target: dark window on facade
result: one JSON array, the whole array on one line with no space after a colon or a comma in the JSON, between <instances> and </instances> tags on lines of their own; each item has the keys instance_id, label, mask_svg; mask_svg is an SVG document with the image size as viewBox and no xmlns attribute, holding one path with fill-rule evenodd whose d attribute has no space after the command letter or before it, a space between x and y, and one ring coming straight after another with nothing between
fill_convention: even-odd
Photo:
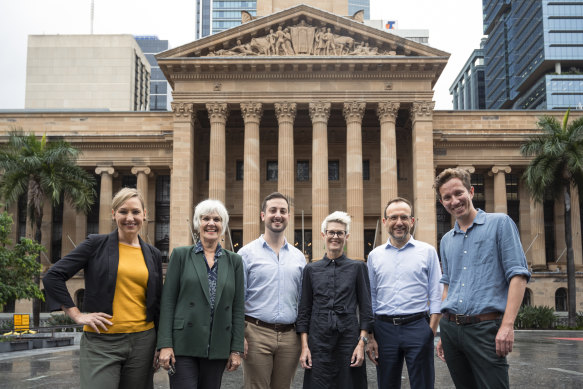
<instances>
[{"instance_id":1,"label":"dark window on facade","mask_svg":"<svg viewBox=\"0 0 583 389\"><path fill-rule=\"evenodd\" d=\"M471 184L474 188L474 196L472 201L475 208L478 208L484 210L485 208L485 197L484 174L471 174Z\"/></svg>"},{"instance_id":2,"label":"dark window on facade","mask_svg":"<svg viewBox=\"0 0 583 389\"><path fill-rule=\"evenodd\" d=\"M567 289L565 288L558 288L555 294L555 311L560 312L564 312L568 310Z\"/></svg>"},{"instance_id":3,"label":"dark window on facade","mask_svg":"<svg viewBox=\"0 0 583 389\"><path fill-rule=\"evenodd\" d=\"M296 170L296 180L299 181L309 181L309 161L297 161Z\"/></svg>"},{"instance_id":4,"label":"dark window on facade","mask_svg":"<svg viewBox=\"0 0 583 389\"><path fill-rule=\"evenodd\" d=\"M155 230L155 245L161 252L163 262L168 262L169 254L169 245L170 195L170 175L158 175L156 178L156 198L155 207L156 211Z\"/></svg>"},{"instance_id":5,"label":"dark window on facade","mask_svg":"<svg viewBox=\"0 0 583 389\"><path fill-rule=\"evenodd\" d=\"M515 223L518 228L519 226L520 205L519 198L519 179L518 175L514 174L506 174L505 178L506 182L507 204L507 213L512 219Z\"/></svg>"},{"instance_id":6,"label":"dark window on facade","mask_svg":"<svg viewBox=\"0 0 583 389\"><path fill-rule=\"evenodd\" d=\"M209 181L210 169L210 164L208 159L206 162L205 160L205 180L208 181Z\"/></svg>"},{"instance_id":7,"label":"dark window on facade","mask_svg":"<svg viewBox=\"0 0 583 389\"><path fill-rule=\"evenodd\" d=\"M298 249L303 252L305 256L309 259L310 263L312 260L312 230L304 230L303 241L302 238L302 230L297 228L294 232L294 246Z\"/></svg>"},{"instance_id":8,"label":"dark window on facade","mask_svg":"<svg viewBox=\"0 0 583 389\"><path fill-rule=\"evenodd\" d=\"M243 246L243 231L241 230L231 230L230 233L231 233L232 249L235 253L236 252Z\"/></svg>"},{"instance_id":9,"label":"dark window on facade","mask_svg":"<svg viewBox=\"0 0 583 389\"><path fill-rule=\"evenodd\" d=\"M338 160L334 160L332 161L328 161L328 177L329 181L338 181L339 179L340 172L339 171L339 162Z\"/></svg>"},{"instance_id":10,"label":"dark window on facade","mask_svg":"<svg viewBox=\"0 0 583 389\"><path fill-rule=\"evenodd\" d=\"M27 195L21 195L18 199L18 218L17 223L18 221L18 238L26 237L26 233L27 211Z\"/></svg>"},{"instance_id":11,"label":"dark window on facade","mask_svg":"<svg viewBox=\"0 0 583 389\"><path fill-rule=\"evenodd\" d=\"M237 160L236 163L236 180L239 181L240 181L244 179L244 164L242 160Z\"/></svg>"},{"instance_id":12,"label":"dark window on facade","mask_svg":"<svg viewBox=\"0 0 583 389\"><path fill-rule=\"evenodd\" d=\"M362 172L363 180L366 181L370 180L370 160L363 160L362 163Z\"/></svg>"},{"instance_id":13,"label":"dark window on facade","mask_svg":"<svg viewBox=\"0 0 583 389\"><path fill-rule=\"evenodd\" d=\"M555 220L554 209L554 199L551 193L547 190L543 204L544 209L543 211L544 215L545 245L546 262L551 263L555 262L555 225L554 218Z\"/></svg>"},{"instance_id":14,"label":"dark window on facade","mask_svg":"<svg viewBox=\"0 0 583 389\"><path fill-rule=\"evenodd\" d=\"M528 288L526 288L525 291L524 296L522 301L521 306L532 306L532 291Z\"/></svg>"},{"instance_id":15,"label":"dark window on facade","mask_svg":"<svg viewBox=\"0 0 583 389\"><path fill-rule=\"evenodd\" d=\"M94 175L95 181L96 182L95 189L96 195L92 206L87 215L86 224L86 229L87 235L91 234L95 234L99 233L99 216L100 200L101 180L101 176L97 175Z\"/></svg>"},{"instance_id":16,"label":"dark window on facade","mask_svg":"<svg viewBox=\"0 0 583 389\"><path fill-rule=\"evenodd\" d=\"M83 310L84 298L84 289L79 289L75 294L75 303L79 310L82 312L85 310Z\"/></svg>"},{"instance_id":17,"label":"dark window on facade","mask_svg":"<svg viewBox=\"0 0 583 389\"><path fill-rule=\"evenodd\" d=\"M266 181L277 181L278 179L278 166L277 161L267 161L266 172Z\"/></svg>"},{"instance_id":18,"label":"dark window on facade","mask_svg":"<svg viewBox=\"0 0 583 389\"><path fill-rule=\"evenodd\" d=\"M61 197L61 200L58 205L52 207L52 213L51 250L51 262L54 263L58 261L61 257L62 240L63 208L63 197ZM67 239L69 237L64 237Z\"/></svg>"},{"instance_id":19,"label":"dark window on facade","mask_svg":"<svg viewBox=\"0 0 583 389\"><path fill-rule=\"evenodd\" d=\"M440 256L440 245L442 237L451 229L451 216L439 201L437 201L436 206L437 231L437 251Z\"/></svg>"},{"instance_id":20,"label":"dark window on facade","mask_svg":"<svg viewBox=\"0 0 583 389\"><path fill-rule=\"evenodd\" d=\"M373 230L365 229L364 232L364 258L368 258L369 253L374 249L375 245L375 232L377 231Z\"/></svg>"},{"instance_id":21,"label":"dark window on facade","mask_svg":"<svg viewBox=\"0 0 583 389\"><path fill-rule=\"evenodd\" d=\"M132 174L133 175L123 175L122 178L122 188L126 188L124 187L131 188L137 188L137 176Z\"/></svg>"}]
</instances>

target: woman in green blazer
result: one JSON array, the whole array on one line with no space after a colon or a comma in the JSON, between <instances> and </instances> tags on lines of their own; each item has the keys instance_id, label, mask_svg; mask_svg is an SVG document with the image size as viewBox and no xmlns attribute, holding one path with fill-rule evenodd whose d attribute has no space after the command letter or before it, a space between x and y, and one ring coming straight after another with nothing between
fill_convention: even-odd
<instances>
[{"instance_id":1,"label":"woman in green blazer","mask_svg":"<svg viewBox=\"0 0 583 389\"><path fill-rule=\"evenodd\" d=\"M199 239L195 245L175 248L172 252L162 293L160 319L157 347L160 351L159 360L161 366L169 371L171 389L194 388L220 388L223 370L234 371L241 365L241 354L244 349L244 280L242 260L240 256L221 247L220 242L228 223L228 214L221 201L208 199L198 204L195 209L193 225Z\"/></svg>"}]
</instances>

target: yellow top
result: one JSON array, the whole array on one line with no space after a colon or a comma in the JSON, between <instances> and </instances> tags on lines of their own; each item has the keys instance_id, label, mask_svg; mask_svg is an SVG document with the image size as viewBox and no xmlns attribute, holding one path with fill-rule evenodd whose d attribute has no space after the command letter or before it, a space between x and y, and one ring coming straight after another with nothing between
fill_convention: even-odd
<instances>
[{"instance_id":1,"label":"yellow top","mask_svg":"<svg viewBox=\"0 0 583 389\"><path fill-rule=\"evenodd\" d=\"M129 333L145 331L154 327L154 322L146 322L146 293L149 274L144 258L141 247L135 247L119 243L119 261L115 292L113 302L113 318L109 320L115 324L108 326L108 331L99 331L103 333ZM84 325L84 331L95 332L89 327Z\"/></svg>"}]
</instances>

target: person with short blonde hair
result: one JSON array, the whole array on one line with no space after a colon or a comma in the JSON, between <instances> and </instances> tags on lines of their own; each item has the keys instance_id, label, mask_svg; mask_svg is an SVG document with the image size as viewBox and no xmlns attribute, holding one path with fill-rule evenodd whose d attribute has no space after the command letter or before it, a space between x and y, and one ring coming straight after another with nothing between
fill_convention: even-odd
<instances>
[{"instance_id":1,"label":"person with short blonde hair","mask_svg":"<svg viewBox=\"0 0 583 389\"><path fill-rule=\"evenodd\" d=\"M138 235L146 218L143 198L140 192L132 188L122 188L112 199L112 217L117 228L110 234L89 235L87 239L51 267L43 280L50 311L61 309L78 324L84 324L84 330L80 351L80 374L81 388L114 388L134 387L147 388L152 387L155 358L156 333L155 328L158 324L162 283L161 255L159 250L143 241ZM65 282L84 268L85 286L83 313L72 301Z\"/></svg>"}]
</instances>

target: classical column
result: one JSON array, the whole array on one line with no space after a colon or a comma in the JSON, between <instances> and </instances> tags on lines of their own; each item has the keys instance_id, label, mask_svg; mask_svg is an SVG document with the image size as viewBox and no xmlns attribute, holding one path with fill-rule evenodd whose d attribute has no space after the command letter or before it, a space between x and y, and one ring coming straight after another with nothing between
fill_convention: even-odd
<instances>
[{"instance_id":1,"label":"classical column","mask_svg":"<svg viewBox=\"0 0 583 389\"><path fill-rule=\"evenodd\" d=\"M380 123L380 162L381 184L381 191L380 195L381 199L381 210L380 215L384 216L384 210L388 201L398 196L397 158L396 145L396 135L395 124L400 104L397 102L382 102L378 104L377 113Z\"/></svg>"},{"instance_id":2,"label":"classical column","mask_svg":"<svg viewBox=\"0 0 583 389\"><path fill-rule=\"evenodd\" d=\"M530 236L531 238L529 242L526 242L526 249L531 246L527 255L531 260L533 270L547 270L546 257L544 219L544 208L543 203L536 201L530 196L530 225L531 231Z\"/></svg>"},{"instance_id":3,"label":"classical column","mask_svg":"<svg viewBox=\"0 0 583 389\"><path fill-rule=\"evenodd\" d=\"M192 244L192 240L188 224L192 225L193 210L194 176L194 125L195 117L193 104L189 103L172 102L172 109L174 113L173 134L173 148L170 196L171 201L170 208L170 252L174 247Z\"/></svg>"},{"instance_id":4,"label":"classical column","mask_svg":"<svg viewBox=\"0 0 583 389\"><path fill-rule=\"evenodd\" d=\"M64 201L63 206L62 226L61 241L61 251L60 256L61 258L73 250L74 246L71 242L72 240L77 245L81 242L75 242L76 237L76 211L69 201Z\"/></svg>"},{"instance_id":5,"label":"classical column","mask_svg":"<svg viewBox=\"0 0 583 389\"><path fill-rule=\"evenodd\" d=\"M350 215L352 219L351 234L348 245L348 258L364 260L364 221L362 167L362 120L366 107L366 103L362 102L344 103L343 112L347 125L347 142L346 169L347 211Z\"/></svg>"},{"instance_id":6,"label":"classical column","mask_svg":"<svg viewBox=\"0 0 583 389\"><path fill-rule=\"evenodd\" d=\"M77 246L78 245L85 240L87 236L87 216L84 212L80 212L76 214L75 223L75 227L76 225L74 236L71 236Z\"/></svg>"},{"instance_id":7,"label":"classical column","mask_svg":"<svg viewBox=\"0 0 583 389\"><path fill-rule=\"evenodd\" d=\"M580 271L583 266L582 253L581 229L580 214L579 196L577 187L571 184L570 192L571 194L571 219L572 241L574 256L574 263L577 271Z\"/></svg>"},{"instance_id":8,"label":"classical column","mask_svg":"<svg viewBox=\"0 0 583 389\"><path fill-rule=\"evenodd\" d=\"M112 199L113 195L112 180L115 172L113 167L98 167L94 170L97 175L101 175L100 199L99 218L99 233L102 234L108 233L112 231Z\"/></svg>"},{"instance_id":9,"label":"classical column","mask_svg":"<svg viewBox=\"0 0 583 389\"><path fill-rule=\"evenodd\" d=\"M324 219L329 213L328 161L327 125L330 113L331 104L326 102L314 102L309 104L309 112L313 127L312 152L312 256L313 260L318 260L323 257L325 250L320 238L321 224Z\"/></svg>"},{"instance_id":10,"label":"classical column","mask_svg":"<svg viewBox=\"0 0 583 389\"><path fill-rule=\"evenodd\" d=\"M508 166L492 166L491 172L493 176L494 184L494 213L507 213L507 202L506 185L505 174L511 173L511 168Z\"/></svg>"},{"instance_id":11,"label":"classical column","mask_svg":"<svg viewBox=\"0 0 583 389\"><path fill-rule=\"evenodd\" d=\"M436 223L435 196L433 188L434 175L433 152L433 125L432 118L434 105L435 103L431 101L417 101L412 104L411 109L413 154L412 158L413 166L414 215L416 220L415 238L430 244L436 247Z\"/></svg>"},{"instance_id":12,"label":"classical column","mask_svg":"<svg viewBox=\"0 0 583 389\"><path fill-rule=\"evenodd\" d=\"M149 167L141 166L136 166L131 169L131 173L137 176L137 190L141 193L144 200L144 207L148 208L147 207L148 201L148 177L152 171Z\"/></svg>"},{"instance_id":13,"label":"classical column","mask_svg":"<svg viewBox=\"0 0 583 389\"><path fill-rule=\"evenodd\" d=\"M277 117L279 125L278 148L278 191L283 194L288 198L290 207L290 215L288 225L285 234L287 241L293 245L294 241L295 194L294 193L295 172L294 165L294 146L293 125L296 114L296 103L291 103L285 102L283 103L275 103L275 113Z\"/></svg>"},{"instance_id":14,"label":"classical column","mask_svg":"<svg viewBox=\"0 0 583 389\"><path fill-rule=\"evenodd\" d=\"M226 150L225 127L229 112L227 103L210 103L205 105L208 111L210 123L210 141L209 164L209 198L216 199L225 203L226 183Z\"/></svg>"},{"instance_id":15,"label":"classical column","mask_svg":"<svg viewBox=\"0 0 583 389\"><path fill-rule=\"evenodd\" d=\"M472 165L458 165L457 168L459 169L463 169L467 171L471 174L475 173L475 167Z\"/></svg>"},{"instance_id":16,"label":"classical column","mask_svg":"<svg viewBox=\"0 0 583 389\"><path fill-rule=\"evenodd\" d=\"M243 187L243 245L248 243L257 238L260 234L260 214L261 210L260 187L260 144L259 127L262 114L262 103L249 102L251 103L241 103L241 113L245 123L244 142L244 164Z\"/></svg>"}]
</instances>

